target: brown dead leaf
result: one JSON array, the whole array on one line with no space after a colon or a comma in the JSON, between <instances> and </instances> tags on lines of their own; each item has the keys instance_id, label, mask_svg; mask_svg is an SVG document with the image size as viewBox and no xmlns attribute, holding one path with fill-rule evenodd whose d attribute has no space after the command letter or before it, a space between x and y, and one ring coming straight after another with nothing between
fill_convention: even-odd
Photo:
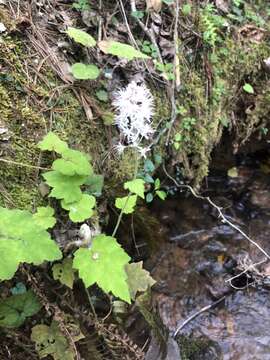
<instances>
[{"instance_id":1,"label":"brown dead leaf","mask_svg":"<svg viewBox=\"0 0 270 360\"><path fill-rule=\"evenodd\" d=\"M161 10L162 6L162 0L146 0L147 8L148 11L152 11L159 12Z\"/></svg>"}]
</instances>

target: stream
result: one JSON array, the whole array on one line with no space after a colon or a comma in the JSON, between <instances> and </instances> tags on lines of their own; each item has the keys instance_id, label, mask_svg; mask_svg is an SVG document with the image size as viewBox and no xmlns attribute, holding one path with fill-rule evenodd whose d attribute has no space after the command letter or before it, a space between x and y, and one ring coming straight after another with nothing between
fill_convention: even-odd
<instances>
[{"instance_id":1,"label":"stream","mask_svg":"<svg viewBox=\"0 0 270 360\"><path fill-rule=\"evenodd\" d=\"M264 260L265 256L253 245L238 232L228 225L221 222L215 209L205 201L196 199L185 191L163 202L156 202L153 206L154 213L164 228L166 239L148 262L152 275L158 282L153 291L154 302L163 322L172 333L188 318L197 311L223 297L225 298L219 304L188 322L178 333L182 360L213 360L217 359L232 360L270 360L270 291L268 275L270 279L270 264L266 261L256 268L257 272L251 270L230 282L226 281L254 263ZM233 177L215 175L208 177L208 183L203 186L202 194L209 196L218 205L223 207L223 212L229 220L239 227L262 247L270 255L270 181L266 168L262 171L260 166L244 166L237 167L237 176ZM186 350L186 344L190 345Z\"/></svg>"}]
</instances>

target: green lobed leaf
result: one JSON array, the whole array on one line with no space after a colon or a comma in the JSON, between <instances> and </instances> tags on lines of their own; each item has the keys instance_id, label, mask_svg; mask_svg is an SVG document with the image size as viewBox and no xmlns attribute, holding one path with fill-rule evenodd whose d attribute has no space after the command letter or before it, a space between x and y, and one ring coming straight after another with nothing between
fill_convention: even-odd
<instances>
[{"instance_id":1,"label":"green lobed leaf","mask_svg":"<svg viewBox=\"0 0 270 360\"><path fill-rule=\"evenodd\" d=\"M79 151L71 149L68 149L62 153L62 158L60 159L55 160L52 165L53 170L57 171L64 175L71 176L76 175L80 175L89 176L92 172L92 166L91 166L87 157L85 154Z\"/></svg>"},{"instance_id":2,"label":"green lobed leaf","mask_svg":"<svg viewBox=\"0 0 270 360\"><path fill-rule=\"evenodd\" d=\"M16 271L20 263L31 263L38 265L46 261L51 261L60 259L62 256L61 252L55 242L51 238L49 233L37 225L31 213L27 211L17 210L11 210L0 207L0 251L1 255L0 270L0 280L10 279Z\"/></svg>"},{"instance_id":3,"label":"green lobed leaf","mask_svg":"<svg viewBox=\"0 0 270 360\"><path fill-rule=\"evenodd\" d=\"M76 222L82 222L85 220L90 218L93 214L93 209L96 203L96 202L95 198L91 195L85 194L83 194L80 200L77 202L67 204L65 201L61 201L61 205L64 209L69 211L69 216L71 221Z\"/></svg>"},{"instance_id":4,"label":"green lobed leaf","mask_svg":"<svg viewBox=\"0 0 270 360\"><path fill-rule=\"evenodd\" d=\"M116 198L115 203L116 208L120 209L122 210L124 214L129 214L133 212L134 212L134 208L136 205L137 199L137 195L131 195L124 197L120 198Z\"/></svg>"},{"instance_id":5,"label":"green lobed leaf","mask_svg":"<svg viewBox=\"0 0 270 360\"><path fill-rule=\"evenodd\" d=\"M67 204L79 201L82 197L82 193L80 187L86 180L86 176L81 176L77 175L71 176L66 176L62 174L57 171L51 171L43 174L43 176L46 181L47 185L53 188L49 196L58 199L63 199L65 202Z\"/></svg>"},{"instance_id":6,"label":"green lobed leaf","mask_svg":"<svg viewBox=\"0 0 270 360\"><path fill-rule=\"evenodd\" d=\"M68 146L66 142L61 140L57 135L52 132L49 132L43 139L43 140L39 142L37 146L43 151L54 151L60 154L61 154L66 150L68 149Z\"/></svg>"},{"instance_id":7,"label":"green lobed leaf","mask_svg":"<svg viewBox=\"0 0 270 360\"><path fill-rule=\"evenodd\" d=\"M125 270L128 276L127 280L129 287L130 295L133 301L134 300L135 300L136 295L138 292L142 292L146 291L149 287L153 286L156 282L151 276L149 272L143 269L143 261L140 261L140 262L128 264L125 265Z\"/></svg>"},{"instance_id":8,"label":"green lobed leaf","mask_svg":"<svg viewBox=\"0 0 270 360\"><path fill-rule=\"evenodd\" d=\"M101 101L104 102L108 102L109 96L108 97L108 92L104 90L100 89L102 90L98 90L96 93L97 98Z\"/></svg>"},{"instance_id":9,"label":"green lobed leaf","mask_svg":"<svg viewBox=\"0 0 270 360\"><path fill-rule=\"evenodd\" d=\"M93 80L97 79L100 73L100 71L96 65L90 64L76 63L72 65L71 70L72 74L76 79L81 80Z\"/></svg>"},{"instance_id":10,"label":"green lobed leaf","mask_svg":"<svg viewBox=\"0 0 270 360\"><path fill-rule=\"evenodd\" d=\"M74 360L75 356L74 351L72 345L70 345L69 340L62 332L58 323L54 319L50 326L44 325L37 325L32 328L31 340L36 343L36 350L38 353L40 358L46 357L50 354L54 360ZM73 342L75 340L72 338Z\"/></svg>"},{"instance_id":11,"label":"green lobed leaf","mask_svg":"<svg viewBox=\"0 0 270 360\"><path fill-rule=\"evenodd\" d=\"M145 181L141 179L133 179L135 180L129 181L124 183L124 189L129 190L130 192L135 194L139 196L144 199L145 183Z\"/></svg>"},{"instance_id":12,"label":"green lobed leaf","mask_svg":"<svg viewBox=\"0 0 270 360\"><path fill-rule=\"evenodd\" d=\"M54 209L49 206L45 207L39 207L38 206L37 211L34 215L33 213L33 217L36 223L42 228L46 230L49 228L51 228L56 224L56 220L54 216Z\"/></svg>"},{"instance_id":13,"label":"green lobed leaf","mask_svg":"<svg viewBox=\"0 0 270 360\"><path fill-rule=\"evenodd\" d=\"M71 27L69 27L67 31L66 31L69 36L70 37L76 42L84 46L88 47L92 47L96 45L96 42L94 38L90 35L84 31L82 30Z\"/></svg>"},{"instance_id":14,"label":"green lobed leaf","mask_svg":"<svg viewBox=\"0 0 270 360\"><path fill-rule=\"evenodd\" d=\"M149 56L137 50L131 46L130 45L114 41L108 40L110 41L100 41L98 44L99 48L106 54L109 54L114 55L120 58L124 58L128 60L132 60L136 58L142 58L146 59L150 58Z\"/></svg>"},{"instance_id":15,"label":"green lobed leaf","mask_svg":"<svg viewBox=\"0 0 270 360\"><path fill-rule=\"evenodd\" d=\"M37 313L41 309L41 305L38 300L35 294L30 290L22 294L17 294L0 301L0 326L11 328L18 327L23 324L27 317L29 317Z\"/></svg>"},{"instance_id":16,"label":"green lobed leaf","mask_svg":"<svg viewBox=\"0 0 270 360\"><path fill-rule=\"evenodd\" d=\"M88 287L96 283L106 293L112 292L116 296L129 303L131 302L128 285L126 281L127 277L124 266L129 262L130 258L117 242L115 238L101 234L95 237L93 240L91 248L80 248L74 253L73 267L79 271L79 276L83 281L86 287Z\"/></svg>"},{"instance_id":17,"label":"green lobed leaf","mask_svg":"<svg viewBox=\"0 0 270 360\"><path fill-rule=\"evenodd\" d=\"M56 263L58 264L53 265L52 269L53 275L54 280L58 280L63 284L67 286L72 289L75 277L74 275L74 271L72 267L73 263L72 259L68 258L66 258L60 263Z\"/></svg>"}]
</instances>

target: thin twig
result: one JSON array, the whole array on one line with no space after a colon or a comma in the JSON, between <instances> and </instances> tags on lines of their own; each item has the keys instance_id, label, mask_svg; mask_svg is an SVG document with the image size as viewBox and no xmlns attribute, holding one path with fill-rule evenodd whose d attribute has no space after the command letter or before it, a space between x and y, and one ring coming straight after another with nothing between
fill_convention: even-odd
<instances>
[{"instance_id":1,"label":"thin twig","mask_svg":"<svg viewBox=\"0 0 270 360\"><path fill-rule=\"evenodd\" d=\"M24 167L35 169L42 170L51 170L51 169L43 167L31 165L17 162L11 160L5 159L0 158L0 161L3 162L14 165Z\"/></svg>"},{"instance_id":2,"label":"thin twig","mask_svg":"<svg viewBox=\"0 0 270 360\"><path fill-rule=\"evenodd\" d=\"M173 336L175 339L178 334L188 323L201 314L211 309L217 305L224 300L225 300L226 296L223 296L223 297L219 299L211 304L204 307L198 311L193 314L188 318L179 326L178 326L173 335Z\"/></svg>"},{"instance_id":3,"label":"thin twig","mask_svg":"<svg viewBox=\"0 0 270 360\"><path fill-rule=\"evenodd\" d=\"M168 146L172 129L174 123L177 117L176 105L175 96L175 90L178 90L180 86L180 77L179 68L180 64L179 60L179 56L178 51L179 53L178 44L179 40L178 33L179 11L180 11L179 6L179 2L180 1L176 0L176 10L175 8L176 14L175 18L174 35L174 77L172 80L172 85L170 89L171 107L171 118L170 122L167 136L166 141L166 146Z\"/></svg>"},{"instance_id":4,"label":"thin twig","mask_svg":"<svg viewBox=\"0 0 270 360\"><path fill-rule=\"evenodd\" d=\"M222 211L223 209L212 201L210 197L205 197L198 194L196 192L190 185L179 184L167 171L164 165L163 164L163 169L167 177L171 179L178 188L184 188L189 190L193 195L195 197L202 200L205 200L213 207L218 211L218 217L222 219L221 220L222 222L227 224L234 229L239 233L253 245L256 246L270 261L270 255L257 243L252 239L242 230L240 228L230 221L228 219L223 213Z\"/></svg>"}]
</instances>

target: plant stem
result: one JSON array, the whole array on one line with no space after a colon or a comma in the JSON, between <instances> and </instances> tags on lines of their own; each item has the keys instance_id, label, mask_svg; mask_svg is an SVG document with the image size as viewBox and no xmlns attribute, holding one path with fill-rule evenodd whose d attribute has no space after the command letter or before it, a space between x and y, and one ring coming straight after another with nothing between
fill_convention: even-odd
<instances>
[{"instance_id":1,"label":"plant stem","mask_svg":"<svg viewBox=\"0 0 270 360\"><path fill-rule=\"evenodd\" d=\"M115 226L114 230L112 234L112 237L114 237L120 225L124 212L124 210L128 201L130 196L131 196L131 192L129 192L128 196L124 205L122 209L121 210L120 215L118 217L117 222ZM135 167L133 179L134 180L136 179L138 172L139 160L138 153L136 153L135 162Z\"/></svg>"},{"instance_id":2,"label":"plant stem","mask_svg":"<svg viewBox=\"0 0 270 360\"><path fill-rule=\"evenodd\" d=\"M0 161L3 162L10 164L19 166L24 167L32 168L33 169L45 170L49 170L51 169L47 168L31 165L17 162L10 160L0 158Z\"/></svg>"},{"instance_id":3,"label":"plant stem","mask_svg":"<svg viewBox=\"0 0 270 360\"><path fill-rule=\"evenodd\" d=\"M89 293L88 289L85 287L85 291L90 305L93 315L96 321L98 319L97 316L94 305L93 304L92 300Z\"/></svg>"}]
</instances>

